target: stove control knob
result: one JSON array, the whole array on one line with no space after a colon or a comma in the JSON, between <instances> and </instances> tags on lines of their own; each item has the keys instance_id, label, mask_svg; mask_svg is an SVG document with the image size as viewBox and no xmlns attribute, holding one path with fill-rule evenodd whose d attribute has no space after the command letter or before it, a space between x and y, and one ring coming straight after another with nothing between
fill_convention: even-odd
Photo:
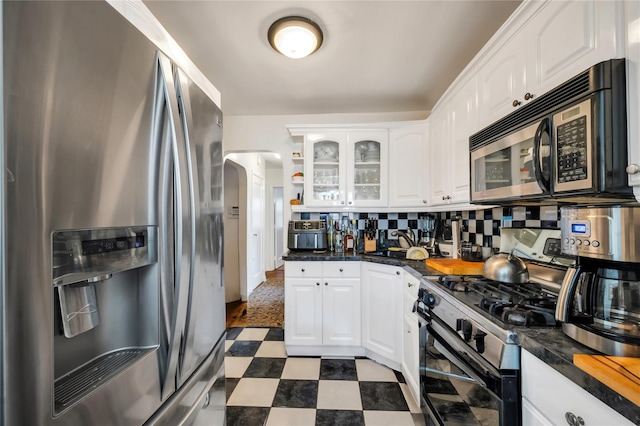
<instances>
[{"instance_id":1,"label":"stove control knob","mask_svg":"<svg viewBox=\"0 0 640 426\"><path fill-rule=\"evenodd\" d=\"M472 336L472 325L468 320L459 318L456 321L456 331L462 331L462 334L465 341L470 341Z\"/></svg>"},{"instance_id":2,"label":"stove control knob","mask_svg":"<svg viewBox=\"0 0 640 426\"><path fill-rule=\"evenodd\" d=\"M478 353L482 354L485 350L485 342L484 338L487 334L484 332L480 330L478 330L474 336L475 337L473 337L476 343L476 348L478 352Z\"/></svg>"}]
</instances>

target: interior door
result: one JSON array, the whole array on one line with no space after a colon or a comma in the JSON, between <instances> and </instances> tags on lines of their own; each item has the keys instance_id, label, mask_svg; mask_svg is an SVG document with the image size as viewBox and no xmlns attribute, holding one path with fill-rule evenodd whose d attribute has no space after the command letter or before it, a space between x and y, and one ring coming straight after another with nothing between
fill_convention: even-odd
<instances>
[{"instance_id":1,"label":"interior door","mask_svg":"<svg viewBox=\"0 0 640 426\"><path fill-rule=\"evenodd\" d=\"M276 269L283 265L284 243L284 204L283 187L276 187L274 190L274 237L275 269Z\"/></svg>"},{"instance_id":2,"label":"interior door","mask_svg":"<svg viewBox=\"0 0 640 426\"><path fill-rule=\"evenodd\" d=\"M248 296L254 288L262 282L264 270L263 253L263 246L264 208L263 204L264 196L264 179L258 175L252 174L251 183L251 221L250 248L249 247L251 269L250 270L250 282L247 291Z\"/></svg>"}]
</instances>

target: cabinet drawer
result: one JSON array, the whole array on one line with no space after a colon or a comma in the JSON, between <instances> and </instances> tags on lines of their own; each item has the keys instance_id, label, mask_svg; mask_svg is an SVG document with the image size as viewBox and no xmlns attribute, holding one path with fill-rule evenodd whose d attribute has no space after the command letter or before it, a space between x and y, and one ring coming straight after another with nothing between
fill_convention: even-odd
<instances>
[{"instance_id":1,"label":"cabinet drawer","mask_svg":"<svg viewBox=\"0 0 640 426\"><path fill-rule=\"evenodd\" d=\"M327 262L323 262L323 272L322 276L325 278L360 278L360 262L337 262L329 261Z\"/></svg>"},{"instance_id":2,"label":"cabinet drawer","mask_svg":"<svg viewBox=\"0 0 640 426\"><path fill-rule=\"evenodd\" d=\"M289 261L285 263L285 278L289 277L304 278L318 278L322 277L322 266L323 262L319 261L315 262L293 262Z\"/></svg>"},{"instance_id":3,"label":"cabinet drawer","mask_svg":"<svg viewBox=\"0 0 640 426\"><path fill-rule=\"evenodd\" d=\"M565 414L570 413L583 419L585 425L599 425L603 426L614 425L618 426L631 425L631 422L601 401L527 351L522 350L522 397L539 413L544 413L544 417L548 419L550 424L566 424Z\"/></svg>"}]
</instances>

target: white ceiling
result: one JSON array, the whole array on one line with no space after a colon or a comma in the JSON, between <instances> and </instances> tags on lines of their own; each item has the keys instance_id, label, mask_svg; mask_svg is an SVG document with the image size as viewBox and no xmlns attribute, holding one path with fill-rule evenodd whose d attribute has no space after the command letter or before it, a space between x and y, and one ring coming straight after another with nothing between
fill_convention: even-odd
<instances>
[{"instance_id":1,"label":"white ceiling","mask_svg":"<svg viewBox=\"0 0 640 426\"><path fill-rule=\"evenodd\" d=\"M236 1L146 0L145 4L160 21L192 60L221 93L223 110L226 115L261 115L429 111L450 84L516 8L521 0L501 0L329 1ZM324 33L324 42L319 51L305 59L289 59L273 51L265 37L272 21L288 15L302 15L318 22Z\"/></svg>"}]
</instances>

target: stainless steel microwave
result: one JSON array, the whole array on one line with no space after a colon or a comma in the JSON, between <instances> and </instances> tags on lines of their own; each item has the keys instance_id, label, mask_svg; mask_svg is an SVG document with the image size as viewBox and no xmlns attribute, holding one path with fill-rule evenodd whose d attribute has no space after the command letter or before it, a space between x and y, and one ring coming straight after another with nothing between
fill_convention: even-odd
<instances>
[{"instance_id":1,"label":"stainless steel microwave","mask_svg":"<svg viewBox=\"0 0 640 426\"><path fill-rule=\"evenodd\" d=\"M538 202L546 201L552 203L565 201L575 203L632 200L633 193L627 182L627 140L625 59L613 59L595 65L568 81L470 137L471 202L479 204Z\"/></svg>"}]
</instances>

